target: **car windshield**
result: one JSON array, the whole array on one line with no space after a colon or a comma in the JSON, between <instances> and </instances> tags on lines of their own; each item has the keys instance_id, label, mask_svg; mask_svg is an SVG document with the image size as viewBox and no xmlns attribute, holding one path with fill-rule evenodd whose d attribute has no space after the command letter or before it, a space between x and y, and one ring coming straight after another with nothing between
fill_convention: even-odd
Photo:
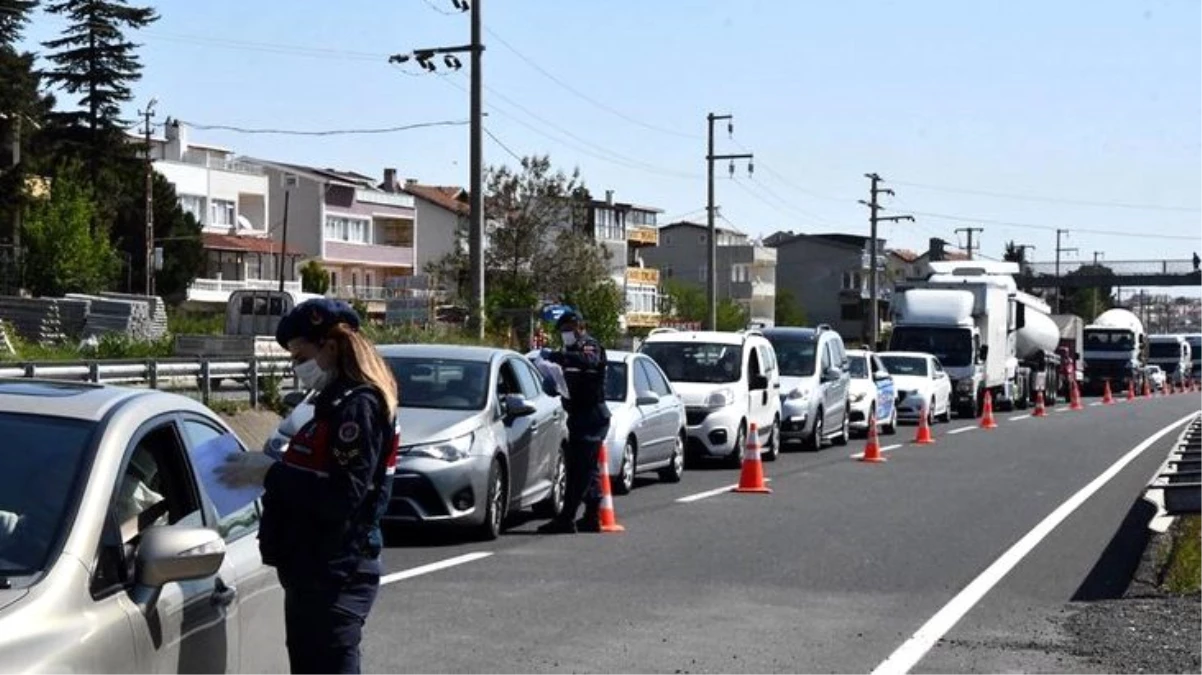
<instances>
[{"instance_id":1,"label":"car windshield","mask_svg":"<svg viewBox=\"0 0 1202 675\"><path fill-rule=\"evenodd\" d=\"M489 364L482 361L412 357L387 357L386 361L393 373L399 388L399 405L403 408L428 408L454 410L481 410L486 406L489 376Z\"/></svg>"},{"instance_id":2,"label":"car windshield","mask_svg":"<svg viewBox=\"0 0 1202 675\"><path fill-rule=\"evenodd\" d=\"M1085 332L1085 347L1101 351L1131 350L1134 346L1134 340L1133 335L1130 331L1108 330L1094 329Z\"/></svg>"},{"instance_id":3,"label":"car windshield","mask_svg":"<svg viewBox=\"0 0 1202 675\"><path fill-rule=\"evenodd\" d=\"M890 348L899 351L913 351L933 354L947 367L961 367L971 365L973 361L973 342L971 333L967 330L958 328L919 328L895 327L890 342Z\"/></svg>"},{"instance_id":4,"label":"car windshield","mask_svg":"<svg viewBox=\"0 0 1202 675\"><path fill-rule=\"evenodd\" d=\"M1149 356L1153 358L1180 358L1182 350L1181 344L1177 342L1166 343L1166 342L1151 343L1149 350Z\"/></svg>"},{"instance_id":5,"label":"car windshield","mask_svg":"<svg viewBox=\"0 0 1202 675\"><path fill-rule=\"evenodd\" d=\"M816 369L817 340L790 339L781 337L770 337L769 339L776 353L782 376L805 377L813 375Z\"/></svg>"},{"instance_id":6,"label":"car windshield","mask_svg":"<svg viewBox=\"0 0 1202 675\"><path fill-rule=\"evenodd\" d=\"M869 376L867 358L862 356L849 356L849 363L850 376L854 379L868 379Z\"/></svg>"},{"instance_id":7,"label":"car windshield","mask_svg":"<svg viewBox=\"0 0 1202 675\"><path fill-rule=\"evenodd\" d=\"M898 376L928 376L928 371L927 360L921 357L909 356L897 356L881 355L879 358L891 375Z\"/></svg>"},{"instance_id":8,"label":"car windshield","mask_svg":"<svg viewBox=\"0 0 1202 675\"><path fill-rule=\"evenodd\" d=\"M671 382L719 383L737 382L741 378L742 345L686 342L654 342L644 344L641 351L656 361Z\"/></svg>"},{"instance_id":9,"label":"car windshield","mask_svg":"<svg viewBox=\"0 0 1202 675\"><path fill-rule=\"evenodd\" d=\"M607 362L605 381L605 400L610 401L621 402L625 400L627 389L627 367L625 362Z\"/></svg>"},{"instance_id":10,"label":"car windshield","mask_svg":"<svg viewBox=\"0 0 1202 675\"><path fill-rule=\"evenodd\" d=\"M95 423L54 417L0 413L0 437L5 439L0 446L0 579L33 575L45 570L57 544L68 526L69 509L79 488L77 482L88 451Z\"/></svg>"}]
</instances>

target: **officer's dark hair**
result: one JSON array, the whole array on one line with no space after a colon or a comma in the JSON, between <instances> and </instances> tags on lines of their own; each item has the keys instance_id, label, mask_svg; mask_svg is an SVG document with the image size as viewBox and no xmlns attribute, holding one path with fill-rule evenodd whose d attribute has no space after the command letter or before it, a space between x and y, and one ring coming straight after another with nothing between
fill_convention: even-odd
<instances>
[{"instance_id":1,"label":"officer's dark hair","mask_svg":"<svg viewBox=\"0 0 1202 675\"><path fill-rule=\"evenodd\" d=\"M378 390L385 402L389 420L393 418L399 397L399 389L391 370L386 364L372 344L356 330L347 324L340 322L333 325L326 334L325 339L334 343L337 349L336 364L339 374L354 382L371 386Z\"/></svg>"}]
</instances>

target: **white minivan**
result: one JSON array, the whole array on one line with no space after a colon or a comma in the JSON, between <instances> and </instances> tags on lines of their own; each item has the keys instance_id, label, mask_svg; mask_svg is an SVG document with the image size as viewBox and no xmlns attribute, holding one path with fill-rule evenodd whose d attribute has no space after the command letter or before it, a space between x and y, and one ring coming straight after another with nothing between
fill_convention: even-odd
<instances>
[{"instance_id":1,"label":"white minivan","mask_svg":"<svg viewBox=\"0 0 1202 675\"><path fill-rule=\"evenodd\" d=\"M775 353L772 346L758 330L734 332L684 331L657 328L642 344L639 350L656 361L684 402L686 411L687 440L686 453L692 457L720 457L736 465L740 460L750 426L756 424L763 460L774 460L780 451L780 375Z\"/></svg>"}]
</instances>

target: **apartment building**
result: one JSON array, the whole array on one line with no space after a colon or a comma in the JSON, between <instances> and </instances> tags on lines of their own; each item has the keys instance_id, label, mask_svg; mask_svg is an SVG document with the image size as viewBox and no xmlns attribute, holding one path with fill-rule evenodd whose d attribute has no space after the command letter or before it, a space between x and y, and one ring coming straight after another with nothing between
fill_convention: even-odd
<instances>
[{"instance_id":1,"label":"apartment building","mask_svg":"<svg viewBox=\"0 0 1202 675\"><path fill-rule=\"evenodd\" d=\"M789 291L805 312L810 324L827 324L834 328L846 339L867 339L870 329L869 323L871 303L870 281L871 271L871 238L863 236L839 233L817 234L796 234L782 231L766 239L777 250L777 267L779 274L779 288ZM892 285L886 270L886 252L884 239L877 239L878 299L879 317L888 316L888 304L892 295Z\"/></svg>"},{"instance_id":2,"label":"apartment building","mask_svg":"<svg viewBox=\"0 0 1202 675\"><path fill-rule=\"evenodd\" d=\"M251 161L266 172L269 181L272 221L283 223L285 200L288 204L288 244L302 252L305 259L318 260L330 276L330 296L365 301L372 313L384 312L383 303L394 295L393 289L414 272L415 262L415 203L412 195L379 187L374 178L359 173L255 158ZM283 227L272 230L272 236L279 241L283 238Z\"/></svg>"},{"instance_id":3,"label":"apartment building","mask_svg":"<svg viewBox=\"0 0 1202 675\"><path fill-rule=\"evenodd\" d=\"M470 210L467 191L457 186L439 186L422 184L410 178L402 186L397 183L395 170L385 169L385 182L380 186L387 191L402 191L414 197L417 233L416 239L422 243L416 250L416 268L419 274L429 273L426 266L458 248L466 252L467 238Z\"/></svg>"},{"instance_id":4,"label":"apartment building","mask_svg":"<svg viewBox=\"0 0 1202 675\"><path fill-rule=\"evenodd\" d=\"M644 254L653 249L659 241L657 219L662 210L652 207L614 201L613 191L606 191L604 200L591 200L588 205L587 221L583 226L609 253L609 275L625 294L626 310L620 320L623 330L631 328L654 328L660 323L659 296L660 273L654 264L650 264Z\"/></svg>"},{"instance_id":5,"label":"apartment building","mask_svg":"<svg viewBox=\"0 0 1202 675\"><path fill-rule=\"evenodd\" d=\"M728 228L717 228L716 255L717 267L717 294L719 299L726 298L732 299L746 309L751 320L773 322L775 317L777 250L752 239L742 232ZM658 245L644 250L641 255L648 265L658 269L663 281L673 280L705 287L708 276L708 229L706 225L687 221L681 221L658 228Z\"/></svg>"},{"instance_id":6,"label":"apartment building","mask_svg":"<svg viewBox=\"0 0 1202 675\"><path fill-rule=\"evenodd\" d=\"M150 150L153 169L174 185L181 208L201 222L205 264L203 274L190 284L185 300L188 304L209 306L224 304L233 290L277 287L282 264L286 290L301 291L296 268L302 252L291 245L286 254L271 234L269 177L262 167L237 157L232 150L190 141L187 127L177 120L167 119L164 138L151 139Z\"/></svg>"}]
</instances>

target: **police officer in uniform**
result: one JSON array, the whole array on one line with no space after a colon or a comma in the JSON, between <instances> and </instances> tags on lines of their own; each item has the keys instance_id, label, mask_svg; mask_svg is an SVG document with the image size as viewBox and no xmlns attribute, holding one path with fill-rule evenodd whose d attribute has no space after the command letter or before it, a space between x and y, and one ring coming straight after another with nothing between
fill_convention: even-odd
<instances>
[{"instance_id":1,"label":"police officer in uniform","mask_svg":"<svg viewBox=\"0 0 1202 675\"><path fill-rule=\"evenodd\" d=\"M597 494L587 494L597 479L599 447L608 434L610 414L605 402L606 352L599 342L586 333L583 315L569 308L557 320L556 327L562 338L562 351L543 350L542 357L562 367L569 392L564 404L568 415L569 445L566 461L567 481L564 509L559 516L539 528L539 532L550 534L574 533L578 530L594 532L599 531ZM577 509L589 497L583 518L575 522Z\"/></svg>"},{"instance_id":2,"label":"police officer in uniform","mask_svg":"<svg viewBox=\"0 0 1202 675\"><path fill-rule=\"evenodd\" d=\"M389 501L399 439L396 414L398 392L393 376L372 345L358 332L359 316L345 303L322 298L303 302L281 320L275 337L293 355L295 372L306 388L317 390L313 419L296 433L279 462L271 462L262 477L265 490L259 540L263 563L275 566L285 595L285 625L291 670L295 673L359 673L362 629L377 594L381 572L379 556L383 543L379 523ZM239 457L223 467L223 479L232 485L253 481L258 465Z\"/></svg>"}]
</instances>

